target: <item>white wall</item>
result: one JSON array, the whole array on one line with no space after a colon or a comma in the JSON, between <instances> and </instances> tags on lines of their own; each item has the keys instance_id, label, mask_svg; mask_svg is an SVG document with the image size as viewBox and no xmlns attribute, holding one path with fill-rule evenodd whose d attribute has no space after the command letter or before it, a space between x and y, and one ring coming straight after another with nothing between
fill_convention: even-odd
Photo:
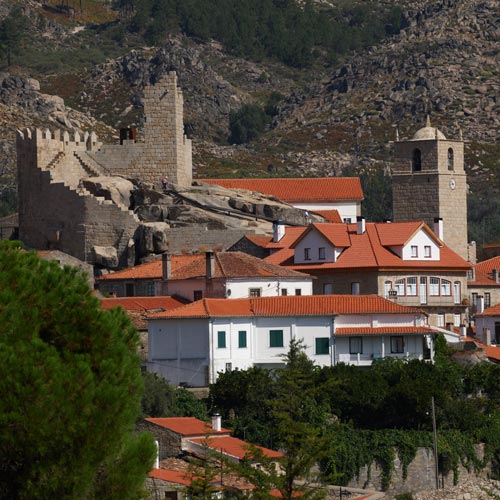
<instances>
[{"instance_id":1,"label":"white wall","mask_svg":"<svg viewBox=\"0 0 500 500\"><path fill-rule=\"evenodd\" d=\"M478 338L481 342L486 343L485 329L490 329L490 334L491 344L495 345L496 340L495 337L495 322L500 322L500 316L476 316L475 320L476 330L476 334Z\"/></svg>"},{"instance_id":2,"label":"white wall","mask_svg":"<svg viewBox=\"0 0 500 500\"><path fill-rule=\"evenodd\" d=\"M360 202L352 201L346 201L344 202L316 203L293 203L294 207L306 210L314 211L319 210L337 210L343 222L345 218L351 219L352 224L356 222L356 216L361 215L361 206Z\"/></svg>"},{"instance_id":3,"label":"white wall","mask_svg":"<svg viewBox=\"0 0 500 500\"><path fill-rule=\"evenodd\" d=\"M249 280L235 279L227 280L226 289L232 290L228 298L242 298L249 297L249 290L252 288L257 288L261 290L261 297L272 296L276 296L281 295L283 289L287 289L288 295L295 295L295 290L300 289L302 295L312 295L312 278L307 278L300 280L288 278L268 278L259 280L255 279L250 281Z\"/></svg>"},{"instance_id":4,"label":"white wall","mask_svg":"<svg viewBox=\"0 0 500 500\"><path fill-rule=\"evenodd\" d=\"M337 249L323 236L316 230L313 229L299 242L294 250L294 264L301 264L322 263L329 262L335 262L343 249ZM319 259L319 248L321 247L325 248L325 259ZM305 247L310 249L309 253L310 259L306 260L304 251Z\"/></svg>"},{"instance_id":5,"label":"white wall","mask_svg":"<svg viewBox=\"0 0 500 500\"><path fill-rule=\"evenodd\" d=\"M440 248L437 243L422 229L413 236L403 248L402 255L402 260L434 261L440 261ZM418 257L411 257L411 246L417 246L418 252ZM425 246L431 246L431 257L429 258L425 257Z\"/></svg>"}]
</instances>

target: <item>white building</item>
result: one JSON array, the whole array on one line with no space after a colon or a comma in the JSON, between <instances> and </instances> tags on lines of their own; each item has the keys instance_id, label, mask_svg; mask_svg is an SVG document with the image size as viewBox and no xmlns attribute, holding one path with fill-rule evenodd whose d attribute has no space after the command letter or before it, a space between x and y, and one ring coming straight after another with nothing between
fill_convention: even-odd
<instances>
[{"instance_id":1,"label":"white building","mask_svg":"<svg viewBox=\"0 0 500 500\"><path fill-rule=\"evenodd\" d=\"M170 311L149 316L149 347L148 370L159 373L172 383L194 386L204 386L215 381L219 372L234 369L246 369L253 366L272 368L283 366L282 356L287 354L291 339L303 340L307 355L319 366L331 366L340 362L368 367L375 360L389 357L433 360L432 330L427 326L427 316L419 309L400 305L378 296L321 295L234 299L229 301L222 299L205 299Z\"/></svg>"},{"instance_id":2,"label":"white building","mask_svg":"<svg viewBox=\"0 0 500 500\"><path fill-rule=\"evenodd\" d=\"M265 178L225 179L199 179L200 181L221 186L230 189L243 189L261 193L272 196L297 208L310 211L324 211L337 210L340 216L341 221L348 222L354 222L357 216L361 216L361 202L364 198L359 177L329 177L327 178Z\"/></svg>"}]
</instances>

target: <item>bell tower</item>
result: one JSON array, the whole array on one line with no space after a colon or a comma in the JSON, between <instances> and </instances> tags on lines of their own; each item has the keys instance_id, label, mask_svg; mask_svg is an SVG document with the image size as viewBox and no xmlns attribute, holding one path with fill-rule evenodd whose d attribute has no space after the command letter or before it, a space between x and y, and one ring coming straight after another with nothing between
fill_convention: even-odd
<instances>
[{"instance_id":1,"label":"bell tower","mask_svg":"<svg viewBox=\"0 0 500 500\"><path fill-rule=\"evenodd\" d=\"M426 126L417 131L411 140L399 140L399 136L394 143L394 159L392 179L393 191L393 218L395 222L422 220L432 228L436 218L441 218L443 222L443 241L464 259L469 261L467 238L467 209L466 200L467 188L464 167L464 142L460 134L459 140L448 140L441 131L431 125L428 116Z\"/></svg>"}]
</instances>

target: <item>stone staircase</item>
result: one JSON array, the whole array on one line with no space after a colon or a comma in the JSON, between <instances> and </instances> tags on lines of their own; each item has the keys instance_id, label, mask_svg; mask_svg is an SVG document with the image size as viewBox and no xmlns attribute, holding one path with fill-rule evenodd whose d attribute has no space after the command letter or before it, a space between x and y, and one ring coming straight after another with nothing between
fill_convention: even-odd
<instances>
[{"instance_id":1,"label":"stone staircase","mask_svg":"<svg viewBox=\"0 0 500 500\"><path fill-rule=\"evenodd\" d=\"M97 177L101 176L112 175L110 171L105 167L100 164L84 152L78 151L74 151L73 153L76 158L81 166L82 169L89 174L89 177Z\"/></svg>"}]
</instances>

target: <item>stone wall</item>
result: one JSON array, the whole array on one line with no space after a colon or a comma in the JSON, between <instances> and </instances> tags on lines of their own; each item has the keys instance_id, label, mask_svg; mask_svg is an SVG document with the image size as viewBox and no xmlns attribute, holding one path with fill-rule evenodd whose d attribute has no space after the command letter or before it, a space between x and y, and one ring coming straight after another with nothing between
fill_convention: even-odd
<instances>
[{"instance_id":1,"label":"stone wall","mask_svg":"<svg viewBox=\"0 0 500 500\"><path fill-rule=\"evenodd\" d=\"M416 492L424 490L430 490L435 488L435 462L432 448L419 448L415 458L409 466L407 478L404 481L403 474L402 465L396 453L393 472L390 485L386 492L385 500L393 500L396 494L407 492ZM348 486L352 487L373 489L381 491L382 487L381 476L382 478L382 470L378 464L373 463L369 471L367 466L362 468L358 477L349 482ZM474 471L468 471L465 467L459 464L459 483L466 482L477 477L487 477L492 470L488 467L476 474ZM445 475L439 474L439 481L440 487L447 488L453 486L453 471ZM484 454L484 445L477 445L476 453L480 459Z\"/></svg>"},{"instance_id":2,"label":"stone wall","mask_svg":"<svg viewBox=\"0 0 500 500\"><path fill-rule=\"evenodd\" d=\"M159 442L159 461L163 460L167 458L180 456L181 452L181 436L175 433L170 430L152 423L145 420L142 420L137 423L136 428L138 432L146 431L153 435L154 439Z\"/></svg>"},{"instance_id":3,"label":"stone wall","mask_svg":"<svg viewBox=\"0 0 500 500\"><path fill-rule=\"evenodd\" d=\"M185 227L169 228L167 231L168 247L170 253L184 253L190 251L225 250L245 235L249 229L242 228L241 230L221 229L207 229L206 224L192 224Z\"/></svg>"}]
</instances>

